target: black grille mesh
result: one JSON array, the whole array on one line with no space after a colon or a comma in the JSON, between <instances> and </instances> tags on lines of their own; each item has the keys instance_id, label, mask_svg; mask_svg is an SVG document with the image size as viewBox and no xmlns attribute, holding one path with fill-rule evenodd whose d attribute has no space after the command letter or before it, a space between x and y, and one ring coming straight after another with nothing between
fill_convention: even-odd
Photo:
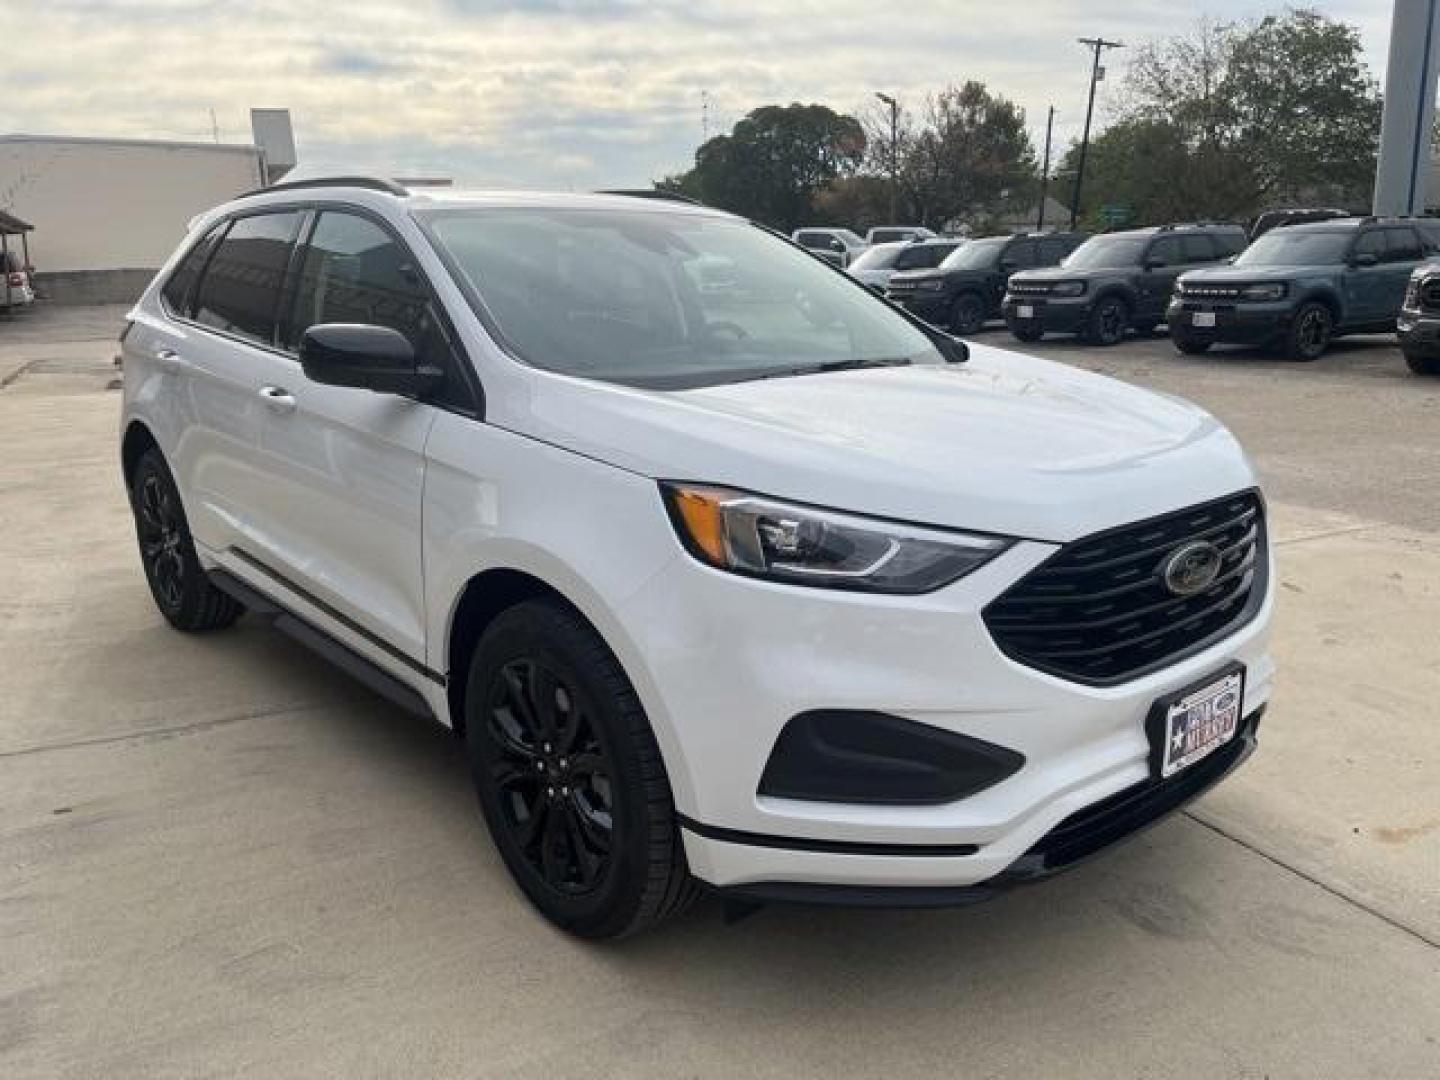
<instances>
[{"instance_id":1,"label":"black grille mesh","mask_svg":"<svg viewBox=\"0 0 1440 1080\"><path fill-rule=\"evenodd\" d=\"M1133 678L1199 650L1253 617L1264 594L1267 560L1263 506L1257 492L1246 492L1070 543L987 606L983 617L1001 651L1025 665L1078 682L1105 685ZM1170 555L1187 542L1212 542L1222 553L1221 571L1212 585L1196 595L1178 598L1165 585L1162 571Z\"/></svg>"}]
</instances>

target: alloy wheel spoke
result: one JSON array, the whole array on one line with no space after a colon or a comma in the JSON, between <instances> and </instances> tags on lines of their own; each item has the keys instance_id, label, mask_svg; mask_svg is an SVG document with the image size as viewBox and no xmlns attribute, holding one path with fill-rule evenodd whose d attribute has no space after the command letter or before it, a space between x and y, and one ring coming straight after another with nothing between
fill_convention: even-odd
<instances>
[{"instance_id":1,"label":"alloy wheel spoke","mask_svg":"<svg viewBox=\"0 0 1440 1080\"><path fill-rule=\"evenodd\" d=\"M567 834L563 821L563 814L555 812L547 807L544 824L540 831L541 869L546 880L558 888L565 888L567 868L565 863L564 854L561 848L568 845Z\"/></svg>"},{"instance_id":2,"label":"alloy wheel spoke","mask_svg":"<svg viewBox=\"0 0 1440 1080\"><path fill-rule=\"evenodd\" d=\"M588 845L580 823L580 815L574 803L567 803L563 817L570 849L573 856L574 867L578 874L580 887L585 888L592 886L598 878L603 861L602 856Z\"/></svg>"}]
</instances>

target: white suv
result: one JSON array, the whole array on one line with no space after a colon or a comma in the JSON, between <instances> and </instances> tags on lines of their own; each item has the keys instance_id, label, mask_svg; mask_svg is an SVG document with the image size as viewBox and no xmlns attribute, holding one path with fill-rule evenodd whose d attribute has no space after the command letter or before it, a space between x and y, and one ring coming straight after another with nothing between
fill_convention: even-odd
<instances>
[{"instance_id":1,"label":"white suv","mask_svg":"<svg viewBox=\"0 0 1440 1080\"><path fill-rule=\"evenodd\" d=\"M268 618L396 701L461 733L490 832L521 889L557 925L595 938L630 932L679 909L705 884L736 900L928 905L972 900L1064 868L1171 811L1225 775L1251 751L1274 671L1266 650L1273 578L1256 478L1234 438L1202 410L1089 373L947 338L766 229L696 205L618 196L410 193L381 181L279 184L206 213L136 306L125 334L122 454L146 575L161 613L181 631L216 630L248 611Z\"/></svg>"}]
</instances>

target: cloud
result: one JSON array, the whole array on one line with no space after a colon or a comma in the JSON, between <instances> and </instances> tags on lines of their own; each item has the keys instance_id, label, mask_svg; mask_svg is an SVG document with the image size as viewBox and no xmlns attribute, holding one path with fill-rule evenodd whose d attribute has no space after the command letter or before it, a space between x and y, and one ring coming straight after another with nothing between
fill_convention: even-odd
<instances>
[{"instance_id":1,"label":"cloud","mask_svg":"<svg viewBox=\"0 0 1440 1080\"><path fill-rule=\"evenodd\" d=\"M1097 32L1132 43L1181 29L1191 16L1160 0L1035 0L1005 7L988 0L913 0L903 10L859 0L350 0L341 8L326 0L259 0L219 5L198 0L5 0L7 39L26 43L0 64L0 97L16 130L69 134L208 139L212 107L227 141L247 140L250 106L288 106L293 112L303 168L447 173L466 183L550 187L633 186L687 166L701 135L701 91L709 93L711 132L722 130L759 104L814 100L848 112L869 107L873 90L892 92L911 108L944 85L974 77L1022 103L1038 136L1048 104L1056 104L1059 142L1078 135L1089 68L1077 35ZM1362 26L1373 67L1383 62L1389 4L1382 0L1333 0L1325 10ZM1212 0L1205 10L1222 19L1254 18L1282 4ZM1119 83L1124 53L1114 56L1101 104Z\"/></svg>"}]
</instances>

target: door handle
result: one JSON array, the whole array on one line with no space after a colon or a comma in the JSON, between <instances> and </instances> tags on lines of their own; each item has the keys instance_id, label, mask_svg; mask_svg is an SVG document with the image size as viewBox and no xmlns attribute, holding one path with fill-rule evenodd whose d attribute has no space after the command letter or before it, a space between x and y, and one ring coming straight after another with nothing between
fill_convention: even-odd
<instances>
[{"instance_id":1,"label":"door handle","mask_svg":"<svg viewBox=\"0 0 1440 1080\"><path fill-rule=\"evenodd\" d=\"M259 395L269 409L278 413L292 413L296 407L296 398L286 389L271 385L267 385L260 388Z\"/></svg>"},{"instance_id":2,"label":"door handle","mask_svg":"<svg viewBox=\"0 0 1440 1080\"><path fill-rule=\"evenodd\" d=\"M162 370L171 371L178 371L184 367L185 363L180 355L170 348L162 347L156 349L153 355L158 365Z\"/></svg>"}]
</instances>

